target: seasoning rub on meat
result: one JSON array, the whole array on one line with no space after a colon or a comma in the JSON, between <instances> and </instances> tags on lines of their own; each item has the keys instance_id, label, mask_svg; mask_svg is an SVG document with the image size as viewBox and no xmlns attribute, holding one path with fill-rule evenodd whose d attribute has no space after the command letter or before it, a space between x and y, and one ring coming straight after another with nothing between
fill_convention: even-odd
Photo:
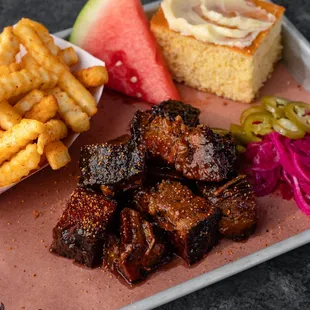
<instances>
[{"instance_id":1,"label":"seasoning rub on meat","mask_svg":"<svg viewBox=\"0 0 310 310\"><path fill-rule=\"evenodd\" d=\"M62 256L73 259L78 263L83 264L89 267L93 267L101 263L102 255L102 248L105 240L107 240L109 226L111 225L116 209L116 202L107 198L102 193L97 193L78 187L72 194L65 210L59 221L53 230L53 242L50 250Z\"/></svg>"},{"instance_id":2,"label":"seasoning rub on meat","mask_svg":"<svg viewBox=\"0 0 310 310\"><path fill-rule=\"evenodd\" d=\"M218 183L199 183L198 187L202 196L208 200L212 204L221 210L222 216L219 225L219 231L224 237L236 240L245 239L255 231L257 220L257 206L252 186L248 182L245 175L241 175L231 180Z\"/></svg>"},{"instance_id":3,"label":"seasoning rub on meat","mask_svg":"<svg viewBox=\"0 0 310 310\"><path fill-rule=\"evenodd\" d=\"M142 279L150 272L159 266L167 262L171 259L171 247L167 241L164 231L143 219L139 212L133 210L125 207L120 214L120 236L111 235L104 248L104 265L114 272L118 272L121 276L125 278L127 282L132 283L136 282Z\"/></svg>"},{"instance_id":4,"label":"seasoning rub on meat","mask_svg":"<svg viewBox=\"0 0 310 310\"><path fill-rule=\"evenodd\" d=\"M202 198L194 195L187 187L177 182L163 181L159 186L148 191L143 190L137 193L134 199L134 203L137 210L148 214L153 217L157 225L166 231L169 235L170 241L174 246L176 253L186 261L190 265L198 261L217 243L218 237L218 224L220 217L220 211Z\"/></svg>"},{"instance_id":5,"label":"seasoning rub on meat","mask_svg":"<svg viewBox=\"0 0 310 310\"><path fill-rule=\"evenodd\" d=\"M236 147L235 143L230 135L221 136L213 132L210 127L203 125L199 125L196 127L190 127L185 124L181 116L177 115L173 121L170 117L162 117L161 113L157 114L152 111L144 111L146 112L137 111L131 123L131 133L136 142L145 147L150 155L164 160L169 165L174 166L176 170L181 172L186 178L195 180L219 182L229 177L234 170L234 166L236 159Z\"/></svg>"},{"instance_id":6,"label":"seasoning rub on meat","mask_svg":"<svg viewBox=\"0 0 310 310\"><path fill-rule=\"evenodd\" d=\"M257 220L257 207L252 188L243 175L232 179L236 172L236 145L230 134L219 135L209 127L199 123L200 110L178 101L168 100L146 111L136 111L130 126L131 135L122 136L105 143L83 146L80 155L80 165L81 177L77 188L72 195L62 216L53 231L52 251L90 267L94 267L101 263L115 274L120 275L130 284L140 281L161 265L169 262L175 253L189 265L197 263L215 246L221 236L236 240L244 239L254 232Z\"/></svg>"}]
</instances>

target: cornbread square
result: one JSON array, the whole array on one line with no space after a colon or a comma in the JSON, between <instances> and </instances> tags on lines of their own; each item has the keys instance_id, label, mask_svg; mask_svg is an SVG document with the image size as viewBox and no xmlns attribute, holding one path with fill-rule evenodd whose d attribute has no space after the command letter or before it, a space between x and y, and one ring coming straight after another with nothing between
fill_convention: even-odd
<instances>
[{"instance_id":1,"label":"cornbread square","mask_svg":"<svg viewBox=\"0 0 310 310\"><path fill-rule=\"evenodd\" d=\"M151 19L151 29L161 47L169 69L175 81L179 82L183 82L188 86L204 91L212 92L219 96L238 101L249 103L253 101L263 85L271 75L274 69L276 63L281 57L282 52L281 35L281 28L283 16L285 10L283 7L260 0L254 0L254 4L275 15L276 20L271 28L259 34L250 47L243 48L225 46L202 42L191 36L185 36L170 29L161 7Z\"/></svg>"}]
</instances>

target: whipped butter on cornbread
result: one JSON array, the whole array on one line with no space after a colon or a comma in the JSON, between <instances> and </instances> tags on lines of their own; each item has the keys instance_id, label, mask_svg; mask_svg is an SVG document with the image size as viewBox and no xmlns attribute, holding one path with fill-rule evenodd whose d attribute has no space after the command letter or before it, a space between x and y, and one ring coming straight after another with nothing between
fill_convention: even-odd
<instances>
[{"instance_id":1,"label":"whipped butter on cornbread","mask_svg":"<svg viewBox=\"0 0 310 310\"><path fill-rule=\"evenodd\" d=\"M263 9L243 0L189 0L185 1L181 0L164 0L161 5L164 15L168 22L170 29L179 32L183 35L191 35L201 41L222 45L233 46L243 48L251 45L260 32L267 30L272 26L275 20L275 16L271 13L267 12Z\"/></svg>"},{"instance_id":2,"label":"whipped butter on cornbread","mask_svg":"<svg viewBox=\"0 0 310 310\"><path fill-rule=\"evenodd\" d=\"M285 10L283 7L260 0L164 0L151 21L151 29L163 51L167 63L174 79L196 89L208 91L233 100L249 103L253 101L261 88L273 71L275 64L281 57L282 48L281 41L281 28L283 15Z\"/></svg>"}]
</instances>

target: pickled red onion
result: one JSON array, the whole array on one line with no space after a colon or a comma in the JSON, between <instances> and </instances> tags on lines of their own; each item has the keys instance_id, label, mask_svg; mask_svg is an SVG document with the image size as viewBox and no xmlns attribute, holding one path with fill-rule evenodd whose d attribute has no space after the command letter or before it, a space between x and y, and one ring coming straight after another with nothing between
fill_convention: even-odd
<instances>
[{"instance_id":1,"label":"pickled red onion","mask_svg":"<svg viewBox=\"0 0 310 310\"><path fill-rule=\"evenodd\" d=\"M296 177L294 176L293 175L294 193L294 198L298 206L301 210L301 211L310 216L310 204L309 197L307 200L307 194L305 195L302 190Z\"/></svg>"},{"instance_id":2,"label":"pickled red onion","mask_svg":"<svg viewBox=\"0 0 310 310\"><path fill-rule=\"evenodd\" d=\"M281 189L283 198L287 199L293 196L298 206L305 214L310 215L310 135L306 135L303 139L297 140L291 140L275 132L265 136L262 142L251 143L247 146L247 150L245 156L248 165L246 172L257 196L264 196L270 194L277 188Z\"/></svg>"}]
</instances>

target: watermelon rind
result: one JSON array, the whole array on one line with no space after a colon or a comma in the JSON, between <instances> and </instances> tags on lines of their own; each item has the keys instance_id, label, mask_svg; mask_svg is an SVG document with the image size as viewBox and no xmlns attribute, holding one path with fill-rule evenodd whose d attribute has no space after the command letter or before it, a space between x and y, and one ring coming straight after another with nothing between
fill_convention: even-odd
<instances>
[{"instance_id":1,"label":"watermelon rind","mask_svg":"<svg viewBox=\"0 0 310 310\"><path fill-rule=\"evenodd\" d=\"M74 24L71 35L69 39L70 42L78 46L82 45L90 30L90 29L99 16L101 11L101 8L105 6L107 2L108 1L102 0L89 0L82 9L79 14Z\"/></svg>"}]
</instances>

